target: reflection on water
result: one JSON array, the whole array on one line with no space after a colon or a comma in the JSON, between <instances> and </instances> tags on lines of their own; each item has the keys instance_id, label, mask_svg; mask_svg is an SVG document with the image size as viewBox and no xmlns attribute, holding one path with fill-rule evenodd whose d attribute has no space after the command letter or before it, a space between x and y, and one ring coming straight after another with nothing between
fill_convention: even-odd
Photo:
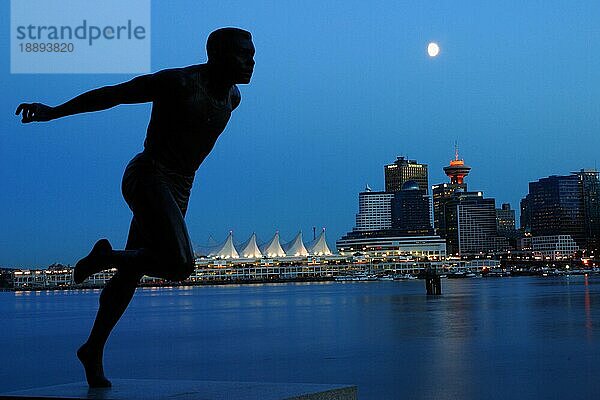
<instances>
[{"instance_id":1,"label":"reflection on water","mask_svg":"<svg viewBox=\"0 0 600 400\"><path fill-rule=\"evenodd\" d=\"M359 385L360 399L417 399L594 398L600 389L595 373L600 352L596 335L600 294L600 277L583 277L444 280L441 297L425 297L423 281L393 282L364 282L252 285L151 289L140 289L109 342L106 355L106 373L117 378L152 378L327 383L353 383ZM3 324L3 351L0 366L0 391L83 380L83 376L74 356L75 349L85 338L96 310L99 290L0 293L0 317Z\"/></svg>"},{"instance_id":2,"label":"reflection on water","mask_svg":"<svg viewBox=\"0 0 600 400\"><path fill-rule=\"evenodd\" d=\"M588 275L585 275L584 278L585 291L584 300L586 319L585 325L586 327L586 332L588 340L592 340L592 327L591 310L591 306L589 286Z\"/></svg>"}]
</instances>

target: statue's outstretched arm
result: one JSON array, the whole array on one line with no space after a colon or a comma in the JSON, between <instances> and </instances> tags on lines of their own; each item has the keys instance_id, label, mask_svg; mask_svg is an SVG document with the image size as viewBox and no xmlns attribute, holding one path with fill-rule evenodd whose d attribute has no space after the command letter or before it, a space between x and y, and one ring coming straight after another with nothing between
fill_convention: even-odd
<instances>
[{"instance_id":1,"label":"statue's outstretched arm","mask_svg":"<svg viewBox=\"0 0 600 400\"><path fill-rule=\"evenodd\" d=\"M52 107L39 103L23 103L18 106L15 113L17 115L22 114L22 123L49 121L53 119L75 114L103 110L113 107L120 104L128 104L149 102L154 100L156 95L162 90L167 71L162 71L154 74L144 75L135 78L127 82L111 86L107 86L91 90L80 95L56 107Z\"/></svg>"}]
</instances>

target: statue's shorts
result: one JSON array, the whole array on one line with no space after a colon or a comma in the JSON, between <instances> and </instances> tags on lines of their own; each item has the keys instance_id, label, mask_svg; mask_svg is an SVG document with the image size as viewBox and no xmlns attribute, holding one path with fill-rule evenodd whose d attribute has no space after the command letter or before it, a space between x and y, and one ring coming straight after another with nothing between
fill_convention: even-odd
<instances>
[{"instance_id":1,"label":"statue's shorts","mask_svg":"<svg viewBox=\"0 0 600 400\"><path fill-rule=\"evenodd\" d=\"M147 249L151 254L157 265L149 266L149 270L171 269L183 269L189 274L193 269L194 255L190 239L184 219L193 182L195 175L184 175L171 170L162 165L143 151L134 157L126 167L122 182L122 192L125 200L133 213L133 218L131 222L126 249ZM171 271L181 276L181 271Z\"/></svg>"}]
</instances>

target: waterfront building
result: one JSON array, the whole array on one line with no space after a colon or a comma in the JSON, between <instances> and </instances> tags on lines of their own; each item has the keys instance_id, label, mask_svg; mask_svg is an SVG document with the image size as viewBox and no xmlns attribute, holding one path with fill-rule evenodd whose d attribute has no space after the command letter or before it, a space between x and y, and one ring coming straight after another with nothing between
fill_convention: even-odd
<instances>
[{"instance_id":1,"label":"waterfront building","mask_svg":"<svg viewBox=\"0 0 600 400\"><path fill-rule=\"evenodd\" d=\"M83 286L90 287L103 287L117 272L116 267L111 269L105 270L92 275L85 281L84 280ZM157 278L152 278L145 276L143 276L140 282L142 284L146 283L150 281L161 281Z\"/></svg>"},{"instance_id":2,"label":"waterfront building","mask_svg":"<svg viewBox=\"0 0 600 400\"><path fill-rule=\"evenodd\" d=\"M347 274L349 268L353 268L349 263L348 258L332 253L327 243L324 227L321 234L314 240L305 244L300 231L289 243L282 246L279 241L279 231L260 250L255 233L248 240L239 246L234 245L234 234L230 231L223 243L201 250L197 253L194 272L183 284L246 282L301 280L326 280L341 275ZM76 285L73 281L73 268L60 266L60 268L52 266L45 270L28 269L18 270L9 270L10 276L7 280L11 288L27 290L43 288L47 289L64 287L75 288L102 287L113 277L117 270L113 268L92 275L81 284ZM141 281L141 286L172 284L159 278L144 276ZM287 254L283 251L283 247L287 248Z\"/></svg>"},{"instance_id":3,"label":"waterfront building","mask_svg":"<svg viewBox=\"0 0 600 400\"><path fill-rule=\"evenodd\" d=\"M354 228L355 231L373 231L392 228L391 215L391 204L394 194L386 192L375 192L367 185L364 192L359 193L359 209L356 215L356 224Z\"/></svg>"},{"instance_id":4,"label":"waterfront building","mask_svg":"<svg viewBox=\"0 0 600 400\"><path fill-rule=\"evenodd\" d=\"M336 246L340 255L352 255L356 253L367 254L371 256L379 256L400 255L426 258L430 260L443 260L446 256L446 241L438 236L433 235L419 236L406 236L401 232L393 230L383 230L385 231L367 232L350 232L342 237L336 242Z\"/></svg>"},{"instance_id":5,"label":"waterfront building","mask_svg":"<svg viewBox=\"0 0 600 400\"><path fill-rule=\"evenodd\" d=\"M433 235L431 216L431 199L427 194L425 190L421 189L416 181L410 180L404 183L401 191L396 192L392 201L391 213L392 215L392 229L401 231L404 235Z\"/></svg>"},{"instance_id":6,"label":"waterfront building","mask_svg":"<svg viewBox=\"0 0 600 400\"><path fill-rule=\"evenodd\" d=\"M600 209L599 198L600 188L597 171L583 169L570 175L559 176L553 175L529 183L529 193L521 202L521 208L525 211L522 215L522 224L530 228L533 237L542 236L569 235L581 249L596 250L600 239Z\"/></svg>"},{"instance_id":7,"label":"waterfront building","mask_svg":"<svg viewBox=\"0 0 600 400\"><path fill-rule=\"evenodd\" d=\"M286 255L280 243L279 236L279 232L277 231L271 240L261 247L261 251L264 256L271 258L281 257L285 257Z\"/></svg>"},{"instance_id":8,"label":"waterfront building","mask_svg":"<svg viewBox=\"0 0 600 400\"><path fill-rule=\"evenodd\" d=\"M11 271L11 281L14 288L29 289L40 289L44 288L48 289L53 288L66 287L72 284L72 268L64 266L56 267L52 266L44 270L40 269L16 269Z\"/></svg>"},{"instance_id":9,"label":"waterfront building","mask_svg":"<svg viewBox=\"0 0 600 400\"><path fill-rule=\"evenodd\" d=\"M551 235L549 236L535 236L531 237L531 250L533 253L534 257L539 257L545 260L555 260L572 259L576 254L579 248L575 241L571 237L570 235Z\"/></svg>"},{"instance_id":10,"label":"waterfront building","mask_svg":"<svg viewBox=\"0 0 600 400\"><path fill-rule=\"evenodd\" d=\"M307 244L307 247L309 254L319 256L326 256L333 255L327 244L325 233L325 228L323 228L321 234L313 241Z\"/></svg>"},{"instance_id":11,"label":"waterfront building","mask_svg":"<svg viewBox=\"0 0 600 400\"><path fill-rule=\"evenodd\" d=\"M391 193L397 192L401 190L404 183L410 180L417 182L421 190L425 190L427 195L429 189L428 178L428 165L419 163L415 160L409 160L402 157L398 157L394 163L384 166L385 184L385 191Z\"/></svg>"},{"instance_id":12,"label":"waterfront building","mask_svg":"<svg viewBox=\"0 0 600 400\"><path fill-rule=\"evenodd\" d=\"M292 241L283 246L285 254L287 255L296 257L301 256L308 256L308 252L302 241L302 232L300 231Z\"/></svg>"},{"instance_id":13,"label":"waterfront building","mask_svg":"<svg viewBox=\"0 0 600 400\"><path fill-rule=\"evenodd\" d=\"M13 274L12 281L15 288L42 288L46 287L46 278L44 270L31 269L17 269L12 272Z\"/></svg>"},{"instance_id":14,"label":"waterfront building","mask_svg":"<svg viewBox=\"0 0 600 400\"><path fill-rule=\"evenodd\" d=\"M244 258L232 259L197 258L195 264L195 270L182 284L224 283L278 281L307 280L327 280L342 275L346 275L348 271L356 268L347 258L338 255L320 256L309 256L300 257L285 257L269 259ZM16 290L103 287L116 273L117 269L110 269L92 275L81 284L75 285L72 279L73 271L70 267L60 271L38 270L12 270L11 287ZM148 286L172 284L158 278L144 276L140 282L142 286Z\"/></svg>"},{"instance_id":15,"label":"waterfront building","mask_svg":"<svg viewBox=\"0 0 600 400\"><path fill-rule=\"evenodd\" d=\"M233 243L233 233L234 232L230 231L224 243L210 251L208 255L210 257L226 259L230 258L235 259L240 258L239 254Z\"/></svg>"},{"instance_id":16,"label":"waterfront building","mask_svg":"<svg viewBox=\"0 0 600 400\"><path fill-rule=\"evenodd\" d=\"M281 281L332 279L337 276L346 275L351 267L345 257L331 256L325 258L309 256L307 257L287 257L279 259L241 260L225 260L197 259L195 270L186 282L193 284L210 283Z\"/></svg>"},{"instance_id":17,"label":"waterfront building","mask_svg":"<svg viewBox=\"0 0 600 400\"><path fill-rule=\"evenodd\" d=\"M257 234L253 233L246 243L241 246L241 251L237 252L243 256L241 257L248 258L262 258L263 256L258 246L257 241L256 235Z\"/></svg>"},{"instance_id":18,"label":"waterfront building","mask_svg":"<svg viewBox=\"0 0 600 400\"><path fill-rule=\"evenodd\" d=\"M518 242L517 249L519 251L527 252L531 252L532 250L532 238L529 233L524 236L524 237L520 238Z\"/></svg>"},{"instance_id":19,"label":"waterfront building","mask_svg":"<svg viewBox=\"0 0 600 400\"><path fill-rule=\"evenodd\" d=\"M532 236L570 235L577 243L583 245L584 239L584 223L583 206L579 188L579 179L577 175L559 176L554 175L549 177L540 179L536 182L529 182L529 193L530 197L529 204L531 216L531 230Z\"/></svg>"},{"instance_id":20,"label":"waterfront building","mask_svg":"<svg viewBox=\"0 0 600 400\"><path fill-rule=\"evenodd\" d=\"M315 240L304 244L301 230L290 242L281 245L279 233L277 230L272 238L260 247L257 242L257 235L253 233L250 238L241 244L235 245L233 233L231 230L223 243L210 246L196 246L196 253L197 257L203 258L225 260L235 260L296 257L305 257L310 255L327 256L333 255L326 241L325 228Z\"/></svg>"}]
</instances>

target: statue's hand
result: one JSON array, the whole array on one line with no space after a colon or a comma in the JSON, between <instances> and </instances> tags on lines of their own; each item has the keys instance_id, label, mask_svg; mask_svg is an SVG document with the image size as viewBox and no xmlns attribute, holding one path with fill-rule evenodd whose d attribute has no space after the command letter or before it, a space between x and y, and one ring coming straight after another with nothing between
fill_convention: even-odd
<instances>
[{"instance_id":1,"label":"statue's hand","mask_svg":"<svg viewBox=\"0 0 600 400\"><path fill-rule=\"evenodd\" d=\"M40 103L23 103L18 106L16 110L15 115L19 115L22 111L22 123L37 122L51 121L54 117L53 114L54 108Z\"/></svg>"}]
</instances>

